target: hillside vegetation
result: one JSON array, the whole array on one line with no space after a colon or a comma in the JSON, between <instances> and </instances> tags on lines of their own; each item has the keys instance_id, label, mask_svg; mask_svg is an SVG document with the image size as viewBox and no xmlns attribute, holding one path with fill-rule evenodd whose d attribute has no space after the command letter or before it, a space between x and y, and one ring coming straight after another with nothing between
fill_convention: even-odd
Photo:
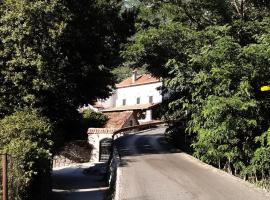
<instances>
[{"instance_id":1,"label":"hillside vegetation","mask_svg":"<svg viewBox=\"0 0 270 200\"><path fill-rule=\"evenodd\" d=\"M52 0L48 1L40 0L0 0L0 7L0 147L0 153L9 153L9 167L11 164L13 169L9 171L10 194L12 199L50 199L50 182L51 162L53 150L61 145L66 141L85 138L86 132L81 133L80 124L81 116L77 110L81 105L97 99L107 97L110 93L115 80L111 70L120 63L119 52L120 44L126 40L126 36L132 34L133 16L123 10L118 1L90 0Z\"/></svg>"}]
</instances>

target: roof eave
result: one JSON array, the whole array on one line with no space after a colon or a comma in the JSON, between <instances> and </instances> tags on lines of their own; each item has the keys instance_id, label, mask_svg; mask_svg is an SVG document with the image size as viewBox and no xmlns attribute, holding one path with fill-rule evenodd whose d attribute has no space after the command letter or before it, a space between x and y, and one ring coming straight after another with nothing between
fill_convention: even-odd
<instances>
[{"instance_id":1,"label":"roof eave","mask_svg":"<svg viewBox=\"0 0 270 200\"><path fill-rule=\"evenodd\" d=\"M120 88L124 88L138 86L151 84L156 83L162 83L162 81L158 80L160 81L155 81L144 83L136 83L127 85L119 86L118 85L120 84L116 84L116 88L119 89Z\"/></svg>"}]
</instances>

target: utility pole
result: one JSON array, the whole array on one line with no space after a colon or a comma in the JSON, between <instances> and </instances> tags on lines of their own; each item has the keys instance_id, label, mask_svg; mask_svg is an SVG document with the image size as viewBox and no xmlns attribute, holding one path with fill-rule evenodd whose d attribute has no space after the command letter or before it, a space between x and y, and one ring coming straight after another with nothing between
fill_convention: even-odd
<instances>
[{"instance_id":1,"label":"utility pole","mask_svg":"<svg viewBox=\"0 0 270 200\"><path fill-rule=\"evenodd\" d=\"M1 199L6 200L8 200L8 184L7 169L7 154L2 154L2 191L3 195L2 193L3 197L2 195L3 198Z\"/></svg>"}]
</instances>

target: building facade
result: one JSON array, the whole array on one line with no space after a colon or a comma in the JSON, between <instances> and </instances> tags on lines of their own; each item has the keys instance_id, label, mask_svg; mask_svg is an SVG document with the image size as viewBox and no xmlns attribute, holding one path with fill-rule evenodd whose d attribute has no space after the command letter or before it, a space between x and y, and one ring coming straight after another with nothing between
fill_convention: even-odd
<instances>
[{"instance_id":1,"label":"building facade","mask_svg":"<svg viewBox=\"0 0 270 200\"><path fill-rule=\"evenodd\" d=\"M89 143L93 145L93 149L92 154L91 161L96 162L102 161L108 159L108 155L104 149L103 146L108 144L111 139L113 133L117 130L127 127L135 126L139 124L146 123L153 120L152 112L162 101L162 96L159 89L162 85L162 81L150 75L151 74L138 75L136 70L134 71L131 77L128 78L116 85L116 88L112 95L108 99L104 100L100 100L93 106L98 110L106 115L109 119L106 125L102 128L98 128L90 127L88 130L88 137Z\"/></svg>"},{"instance_id":2,"label":"building facade","mask_svg":"<svg viewBox=\"0 0 270 200\"><path fill-rule=\"evenodd\" d=\"M162 97L161 93L159 89L162 85L162 81L154 77L149 74L138 75L136 70L134 70L132 76L124 80L116 85L116 89L110 98L99 102L99 104L102 104L104 108L103 112L121 111L128 110L132 110L141 111L143 117L138 121L142 122L152 121L152 110L153 106L162 103Z\"/></svg>"},{"instance_id":3,"label":"building facade","mask_svg":"<svg viewBox=\"0 0 270 200\"><path fill-rule=\"evenodd\" d=\"M124 80L118 84L116 85L115 100L115 107L125 106L129 106L143 104L152 104L161 103L162 101L162 96L159 91L158 88L162 86L162 82L161 80L151 76L150 74L139 75L138 76L137 71L133 71L132 77L130 77Z\"/></svg>"}]
</instances>

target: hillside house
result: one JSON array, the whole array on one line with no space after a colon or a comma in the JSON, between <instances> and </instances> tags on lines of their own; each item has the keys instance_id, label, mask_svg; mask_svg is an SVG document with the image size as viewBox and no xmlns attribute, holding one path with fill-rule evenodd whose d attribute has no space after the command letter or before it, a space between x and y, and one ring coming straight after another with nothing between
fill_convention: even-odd
<instances>
[{"instance_id":1,"label":"hillside house","mask_svg":"<svg viewBox=\"0 0 270 200\"><path fill-rule=\"evenodd\" d=\"M158 88L162 86L162 81L154 77L149 74L139 75L136 70L134 70L132 76L124 80L115 86L116 88L112 95L108 99L99 101L95 103L94 107L101 112L108 116L109 119L105 126L102 128L89 127L88 132L88 137L89 143L93 145L93 148L91 161L95 162L102 161L106 161L109 157L109 153L108 149L110 146L111 139L114 131L127 127L133 126L147 122L152 121L153 119L153 112L159 105L162 101L162 96Z\"/></svg>"},{"instance_id":2,"label":"hillside house","mask_svg":"<svg viewBox=\"0 0 270 200\"><path fill-rule=\"evenodd\" d=\"M136 70L134 70L132 76L124 80L116 85L116 89L113 93L109 99L99 101L98 104L103 106L105 108L101 112L105 113L110 112L135 111L138 115L139 121L140 123L147 122L153 120L153 115L152 111L162 102L162 96L158 88L162 86L162 81L156 78L149 74L139 75Z\"/></svg>"}]
</instances>

